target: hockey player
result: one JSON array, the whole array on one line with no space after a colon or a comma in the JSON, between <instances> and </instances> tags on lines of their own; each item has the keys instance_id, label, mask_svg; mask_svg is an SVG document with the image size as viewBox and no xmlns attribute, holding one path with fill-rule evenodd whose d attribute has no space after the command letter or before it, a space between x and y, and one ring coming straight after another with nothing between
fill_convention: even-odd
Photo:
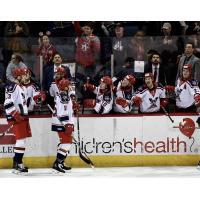
<instances>
[{"instance_id":1,"label":"hockey player","mask_svg":"<svg viewBox=\"0 0 200 200\"><path fill-rule=\"evenodd\" d=\"M166 99L165 90L161 85L154 82L154 78L152 73L146 73L144 76L144 81L145 83L143 87L138 90L132 98L132 100L133 104L138 105L140 109L140 112L145 113L149 113L156 112L160 111L160 108L163 107L165 108L166 107L168 103Z\"/></svg>"},{"instance_id":2,"label":"hockey player","mask_svg":"<svg viewBox=\"0 0 200 200\"><path fill-rule=\"evenodd\" d=\"M58 85L58 92L56 92L54 97L55 107L55 112L52 117L53 121L52 126L52 131L56 131L58 134L60 141L57 148L57 156L52 168L57 171L63 173L64 173L72 168L71 167L65 166L64 163L70 149L72 142L72 134L74 130L74 116L73 118L74 111L78 111L80 106L76 103L75 99L75 95L74 91L70 90L70 81L66 79L63 79L58 82L57 87Z\"/></svg>"},{"instance_id":3,"label":"hockey player","mask_svg":"<svg viewBox=\"0 0 200 200\"><path fill-rule=\"evenodd\" d=\"M95 94L96 94L96 104L94 108L95 111L100 114L106 114L110 112L112 108L113 104L113 96L112 79L108 76L103 76L100 81L100 85L97 87L94 85L87 83L83 86L87 89L91 91Z\"/></svg>"},{"instance_id":4,"label":"hockey player","mask_svg":"<svg viewBox=\"0 0 200 200\"><path fill-rule=\"evenodd\" d=\"M200 90L198 86L198 82L195 80L191 78L192 72L192 66L188 64L182 67L182 73L181 77L179 77L176 83L176 86L168 86L170 85L165 86L166 91L171 92L175 91L176 101L176 111L181 112L195 112L200 113Z\"/></svg>"},{"instance_id":5,"label":"hockey player","mask_svg":"<svg viewBox=\"0 0 200 200\"><path fill-rule=\"evenodd\" d=\"M54 97L57 95L55 94L59 92L58 86L57 86L59 81L62 79L64 79L65 75L65 69L62 67L58 67L54 77L54 79L50 86L49 91L50 95L53 97Z\"/></svg>"},{"instance_id":6,"label":"hockey player","mask_svg":"<svg viewBox=\"0 0 200 200\"><path fill-rule=\"evenodd\" d=\"M116 89L116 98L114 104L114 110L117 112L123 113L127 113L131 111L132 109L132 103L131 99L134 94L134 87L133 87L136 81L135 77L132 75L126 75L118 84L117 88Z\"/></svg>"},{"instance_id":7,"label":"hockey player","mask_svg":"<svg viewBox=\"0 0 200 200\"><path fill-rule=\"evenodd\" d=\"M27 99L27 101L28 113L29 113L33 112L34 108L34 107L36 104L40 104L45 101L46 97L47 96L43 93L45 92L41 92L37 84L34 83L31 78L31 74L29 70L28 69L24 69L25 76L23 84L24 88L25 86L25 91Z\"/></svg>"},{"instance_id":8,"label":"hockey player","mask_svg":"<svg viewBox=\"0 0 200 200\"><path fill-rule=\"evenodd\" d=\"M17 81L13 82L9 82L11 83L6 87L5 94L5 100L4 105L8 122L10 126L13 126L12 130L15 136L16 141L14 149L13 168L13 172L15 173L28 172L28 168L24 166L23 162L23 158L26 146L26 139L31 136L31 131L29 123L28 114L27 101L26 90L22 84L26 82L26 77L27 69L25 68L17 68L12 71L13 76Z\"/></svg>"}]
</instances>

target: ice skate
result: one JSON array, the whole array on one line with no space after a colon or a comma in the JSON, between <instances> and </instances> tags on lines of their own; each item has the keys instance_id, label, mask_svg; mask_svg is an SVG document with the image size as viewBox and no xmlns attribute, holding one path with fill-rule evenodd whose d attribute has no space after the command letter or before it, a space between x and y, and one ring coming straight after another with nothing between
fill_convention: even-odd
<instances>
[{"instance_id":1,"label":"ice skate","mask_svg":"<svg viewBox=\"0 0 200 200\"><path fill-rule=\"evenodd\" d=\"M16 162L14 162L13 165L13 171L11 171L15 174L24 174L28 173L28 168L23 165L25 164L21 163L20 164Z\"/></svg>"},{"instance_id":2,"label":"ice skate","mask_svg":"<svg viewBox=\"0 0 200 200\"><path fill-rule=\"evenodd\" d=\"M58 162L59 161L55 161L52 168L53 168L53 172L56 173L65 173L65 170L63 168L63 164Z\"/></svg>"}]
</instances>

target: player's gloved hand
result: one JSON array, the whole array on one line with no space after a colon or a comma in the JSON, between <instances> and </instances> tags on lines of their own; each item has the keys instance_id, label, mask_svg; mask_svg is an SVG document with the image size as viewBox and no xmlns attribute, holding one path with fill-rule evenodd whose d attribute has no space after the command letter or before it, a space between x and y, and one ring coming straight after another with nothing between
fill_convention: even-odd
<instances>
[{"instance_id":1,"label":"player's gloved hand","mask_svg":"<svg viewBox=\"0 0 200 200\"><path fill-rule=\"evenodd\" d=\"M80 111L80 104L75 101L73 101L73 107L74 113L76 113Z\"/></svg>"},{"instance_id":2,"label":"player's gloved hand","mask_svg":"<svg viewBox=\"0 0 200 200\"><path fill-rule=\"evenodd\" d=\"M132 99L133 104L137 105L138 106L142 103L142 99L140 97L136 96L135 95Z\"/></svg>"},{"instance_id":3,"label":"player's gloved hand","mask_svg":"<svg viewBox=\"0 0 200 200\"><path fill-rule=\"evenodd\" d=\"M16 111L11 112L11 114L15 121L18 123L24 120L24 119L20 114L19 112L15 110Z\"/></svg>"},{"instance_id":4,"label":"player's gloved hand","mask_svg":"<svg viewBox=\"0 0 200 200\"><path fill-rule=\"evenodd\" d=\"M168 104L168 101L165 99L161 99L160 102L160 106L165 108Z\"/></svg>"},{"instance_id":5,"label":"player's gloved hand","mask_svg":"<svg viewBox=\"0 0 200 200\"><path fill-rule=\"evenodd\" d=\"M87 90L91 91L95 90L96 86L88 83L84 84L84 89Z\"/></svg>"},{"instance_id":6,"label":"player's gloved hand","mask_svg":"<svg viewBox=\"0 0 200 200\"><path fill-rule=\"evenodd\" d=\"M167 85L164 87L167 92L173 92L175 89L175 87L173 86Z\"/></svg>"},{"instance_id":7,"label":"player's gloved hand","mask_svg":"<svg viewBox=\"0 0 200 200\"><path fill-rule=\"evenodd\" d=\"M39 94L33 97L34 101L38 104L39 104L45 101L46 97L45 93L41 91Z\"/></svg>"},{"instance_id":8,"label":"player's gloved hand","mask_svg":"<svg viewBox=\"0 0 200 200\"><path fill-rule=\"evenodd\" d=\"M194 97L195 103L196 106L200 106L200 95L198 95Z\"/></svg>"},{"instance_id":9,"label":"player's gloved hand","mask_svg":"<svg viewBox=\"0 0 200 200\"><path fill-rule=\"evenodd\" d=\"M117 97L115 101L117 102L115 103L123 107L124 108L128 106L128 102L126 101L127 100L121 97Z\"/></svg>"}]
</instances>

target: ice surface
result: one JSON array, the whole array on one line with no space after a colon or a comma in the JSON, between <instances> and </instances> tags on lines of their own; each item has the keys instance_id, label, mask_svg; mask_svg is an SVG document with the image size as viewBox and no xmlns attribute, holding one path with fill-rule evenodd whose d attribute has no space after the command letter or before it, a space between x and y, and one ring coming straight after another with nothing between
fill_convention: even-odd
<instances>
[{"instance_id":1,"label":"ice surface","mask_svg":"<svg viewBox=\"0 0 200 200\"><path fill-rule=\"evenodd\" d=\"M88 177L98 178L105 177L103 178L114 177L126 177L124 178L133 177L152 177L150 178L157 177L186 177L190 178L193 177L200 178L200 170L197 169L196 166L181 166L177 167L125 167L103 168L94 168L96 169L88 168L73 168L70 172L63 175L61 174L53 174L52 169L48 168L33 169L29 169L29 173L25 175L19 175L13 174L11 169L0 169L0 178L6 177L13 178L28 177L26 178L37 177L57 177L57 176L70 178L68 177L77 178Z\"/></svg>"}]
</instances>

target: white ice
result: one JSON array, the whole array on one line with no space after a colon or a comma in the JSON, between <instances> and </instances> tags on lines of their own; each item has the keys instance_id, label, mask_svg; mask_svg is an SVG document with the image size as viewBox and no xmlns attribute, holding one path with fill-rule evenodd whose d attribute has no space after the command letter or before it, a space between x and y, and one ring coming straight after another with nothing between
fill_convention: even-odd
<instances>
[{"instance_id":1,"label":"white ice","mask_svg":"<svg viewBox=\"0 0 200 200\"><path fill-rule=\"evenodd\" d=\"M29 169L29 173L25 175L19 175L13 174L11 169L0 169L0 178L7 178L5 177L13 178L28 177L26 178L37 177L58 177L56 176L71 178L69 177L75 178L88 177L86 178L92 177L96 178L98 177L102 177L106 178L111 177L126 177L124 178L133 177L152 177L150 178L157 177L177 177L200 178L200 170L198 169L194 166L180 166L178 167L125 167L103 168L94 168L96 169L88 168L73 168L70 172L63 175L64 174L54 174L52 173L52 169L48 168L33 169Z\"/></svg>"}]
</instances>

